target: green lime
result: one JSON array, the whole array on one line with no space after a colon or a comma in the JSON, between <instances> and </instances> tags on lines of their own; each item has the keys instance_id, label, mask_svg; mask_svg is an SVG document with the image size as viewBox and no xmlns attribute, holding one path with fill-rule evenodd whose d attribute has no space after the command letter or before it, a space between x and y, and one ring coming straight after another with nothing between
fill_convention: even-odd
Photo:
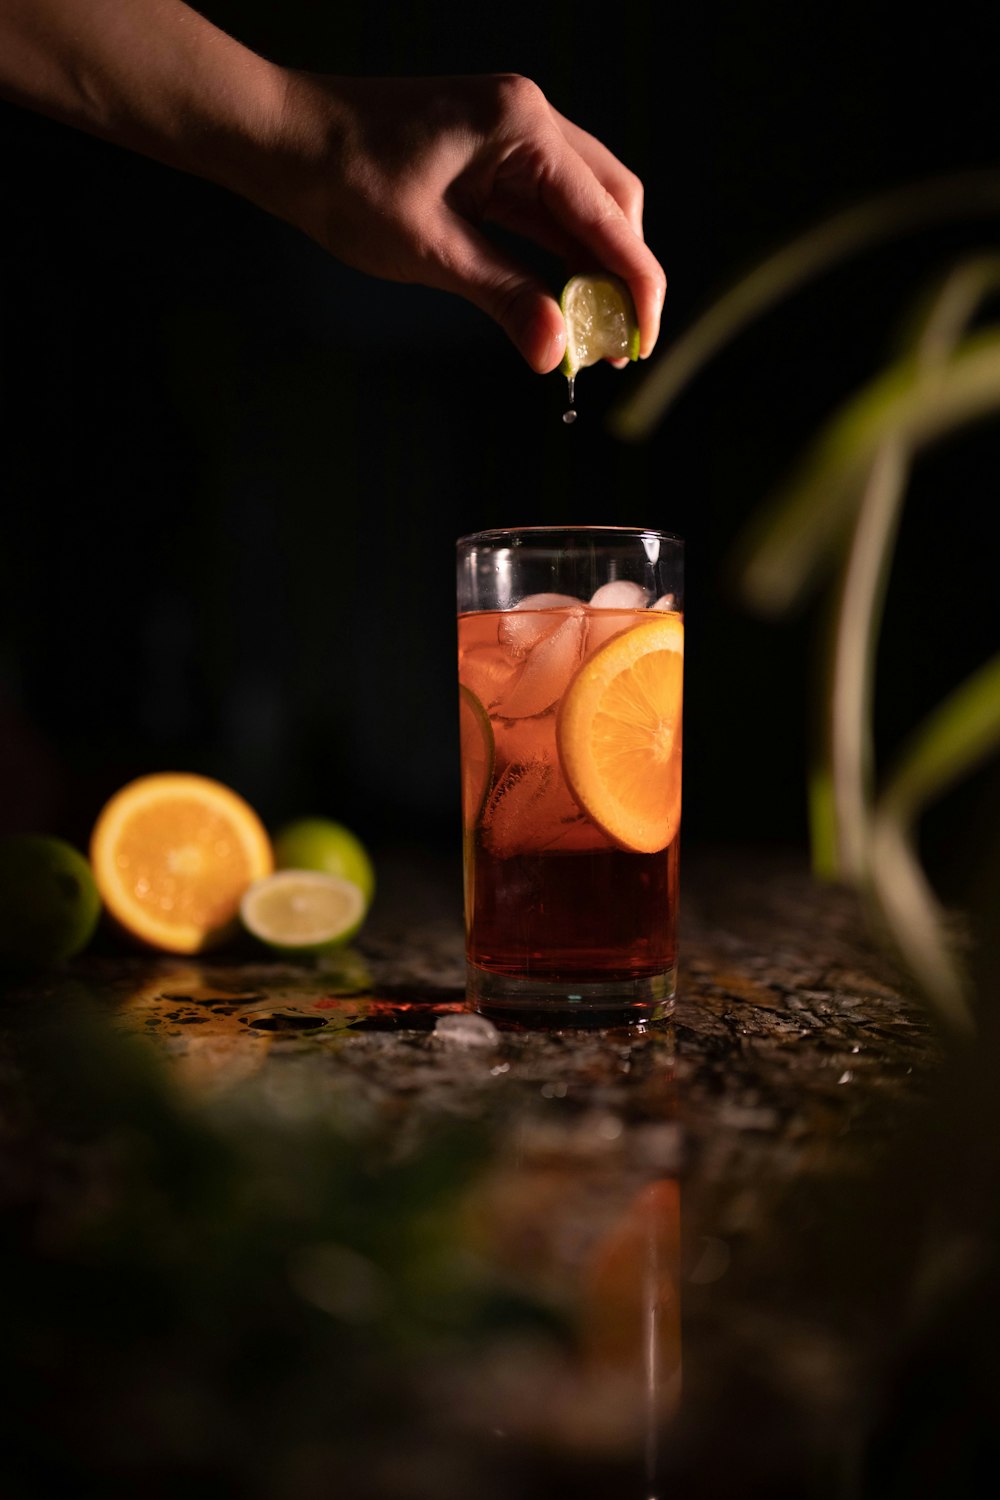
<instances>
[{"instance_id":1,"label":"green lime","mask_svg":"<svg viewBox=\"0 0 1000 1500\"><path fill-rule=\"evenodd\" d=\"M358 837L349 829L338 822L322 817L306 817L291 822L278 831L273 840L276 869L314 870L344 877L359 887L364 897L366 910L373 898L375 887L375 872L370 856Z\"/></svg>"},{"instance_id":2,"label":"green lime","mask_svg":"<svg viewBox=\"0 0 1000 1500\"><path fill-rule=\"evenodd\" d=\"M627 284L620 278L610 273L576 274L566 282L561 295L560 304L566 326L567 344L560 368L563 375L573 378L579 369L592 365L603 359L639 359L640 333L633 299Z\"/></svg>"},{"instance_id":3,"label":"green lime","mask_svg":"<svg viewBox=\"0 0 1000 1500\"><path fill-rule=\"evenodd\" d=\"M72 845L52 835L9 835L0 840L0 960L32 964L61 961L80 952L92 938L103 905L89 863Z\"/></svg>"},{"instance_id":4,"label":"green lime","mask_svg":"<svg viewBox=\"0 0 1000 1500\"><path fill-rule=\"evenodd\" d=\"M472 830L479 817L492 781L495 759L495 737L487 712L478 698L463 684L459 684L459 695L461 781L463 825L467 831Z\"/></svg>"},{"instance_id":5,"label":"green lime","mask_svg":"<svg viewBox=\"0 0 1000 1500\"><path fill-rule=\"evenodd\" d=\"M314 870L284 869L252 882L241 898L240 914L244 927L256 938L270 947L288 955L320 953L349 941L361 927L366 913L366 898L358 885L342 876Z\"/></svg>"}]
</instances>

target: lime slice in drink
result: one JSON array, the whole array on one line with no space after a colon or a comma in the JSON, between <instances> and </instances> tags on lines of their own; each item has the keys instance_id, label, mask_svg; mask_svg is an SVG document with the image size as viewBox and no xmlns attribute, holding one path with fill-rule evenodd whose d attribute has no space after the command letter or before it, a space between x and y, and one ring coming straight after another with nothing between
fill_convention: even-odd
<instances>
[{"instance_id":1,"label":"lime slice in drink","mask_svg":"<svg viewBox=\"0 0 1000 1500\"><path fill-rule=\"evenodd\" d=\"M493 729L486 711L479 699L463 684L459 684L459 697L463 826L467 832L474 827L482 810L493 777L495 750Z\"/></svg>"},{"instance_id":2,"label":"lime slice in drink","mask_svg":"<svg viewBox=\"0 0 1000 1500\"><path fill-rule=\"evenodd\" d=\"M357 884L341 876L319 871L285 869L259 879L249 886L241 899L240 916L244 926L253 936L273 949L289 955L319 953L345 943L360 930L366 911L365 895Z\"/></svg>"},{"instance_id":3,"label":"lime slice in drink","mask_svg":"<svg viewBox=\"0 0 1000 1500\"><path fill-rule=\"evenodd\" d=\"M560 304L566 326L567 344L560 370L568 378L573 378L579 369L592 365L603 359L639 359L640 333L633 299L627 284L620 278L610 273L576 274L566 282L561 295Z\"/></svg>"}]
</instances>

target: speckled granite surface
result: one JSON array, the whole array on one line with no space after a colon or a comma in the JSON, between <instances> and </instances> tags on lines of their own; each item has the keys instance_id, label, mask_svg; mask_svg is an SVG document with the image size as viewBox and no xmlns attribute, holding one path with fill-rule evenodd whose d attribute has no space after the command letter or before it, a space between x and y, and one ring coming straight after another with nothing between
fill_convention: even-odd
<instances>
[{"instance_id":1,"label":"speckled granite surface","mask_svg":"<svg viewBox=\"0 0 1000 1500\"><path fill-rule=\"evenodd\" d=\"M912 1173L944 1062L923 1010L869 939L849 894L813 885L797 858L691 857L685 882L680 994L673 1019L644 1030L498 1030L465 1011L456 872L394 864L358 948L327 968L288 968L240 951L206 962L97 954L12 989L3 1010L15 1124L29 1092L19 1046L40 1011L83 1006L118 1038L143 1038L190 1109L252 1120L255 1131L330 1118L384 1162L384 1143L422 1167L434 1162L436 1131L479 1143L450 1242L468 1277L487 1276L534 1311L495 1317L467 1348L409 1345L403 1366L417 1372L381 1425L370 1409L349 1440L277 1442L268 1466L231 1467L207 1444L226 1494L418 1499L472 1493L482 1496L841 1495L878 1493L871 1472L910 1318L923 1208ZM368 1247L361 1220L353 1241L342 1228L291 1260L321 1267L292 1281L313 1308L356 1329L374 1285L391 1301L400 1275ZM395 1232L408 1234L426 1209L412 1185ZM333 1282L355 1288L344 1307L319 1271L342 1265ZM170 1453L160 1459L166 1494L184 1466ZM113 1460L104 1453L96 1467L117 1481Z\"/></svg>"}]
</instances>

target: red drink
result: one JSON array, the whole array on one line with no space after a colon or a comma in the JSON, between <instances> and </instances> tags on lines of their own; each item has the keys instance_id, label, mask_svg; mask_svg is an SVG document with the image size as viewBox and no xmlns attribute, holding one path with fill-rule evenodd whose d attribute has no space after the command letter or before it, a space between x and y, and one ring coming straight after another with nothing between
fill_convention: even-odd
<instances>
[{"instance_id":1,"label":"red drink","mask_svg":"<svg viewBox=\"0 0 1000 1500\"><path fill-rule=\"evenodd\" d=\"M465 831L467 955L471 970L496 997L507 979L536 986L540 1002L555 993L613 1007L621 987L660 1001L672 996L675 971L680 789L680 616L662 599L652 609L600 607L553 595L538 595L509 610L484 610L460 615L458 625ZM645 597L636 584L610 584L610 601Z\"/></svg>"},{"instance_id":2,"label":"red drink","mask_svg":"<svg viewBox=\"0 0 1000 1500\"><path fill-rule=\"evenodd\" d=\"M473 909L469 918L468 953L470 963L493 973L585 982L634 979L660 975L674 968L677 873L677 840L660 854L646 855L611 849L562 854L541 851L500 860L486 850L478 838L472 853L475 865Z\"/></svg>"}]
</instances>

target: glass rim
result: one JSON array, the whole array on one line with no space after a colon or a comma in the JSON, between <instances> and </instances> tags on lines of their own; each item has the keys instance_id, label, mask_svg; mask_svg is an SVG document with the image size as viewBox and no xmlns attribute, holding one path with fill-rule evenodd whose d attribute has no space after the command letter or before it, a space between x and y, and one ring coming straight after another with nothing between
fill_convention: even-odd
<instances>
[{"instance_id":1,"label":"glass rim","mask_svg":"<svg viewBox=\"0 0 1000 1500\"><path fill-rule=\"evenodd\" d=\"M456 541L456 548L477 544L485 545L515 536L540 539L559 535L596 536L609 540L617 538L630 541L649 537L683 546L685 540L677 534L651 527L607 525L572 524L556 525L536 525L490 528L460 536Z\"/></svg>"}]
</instances>

